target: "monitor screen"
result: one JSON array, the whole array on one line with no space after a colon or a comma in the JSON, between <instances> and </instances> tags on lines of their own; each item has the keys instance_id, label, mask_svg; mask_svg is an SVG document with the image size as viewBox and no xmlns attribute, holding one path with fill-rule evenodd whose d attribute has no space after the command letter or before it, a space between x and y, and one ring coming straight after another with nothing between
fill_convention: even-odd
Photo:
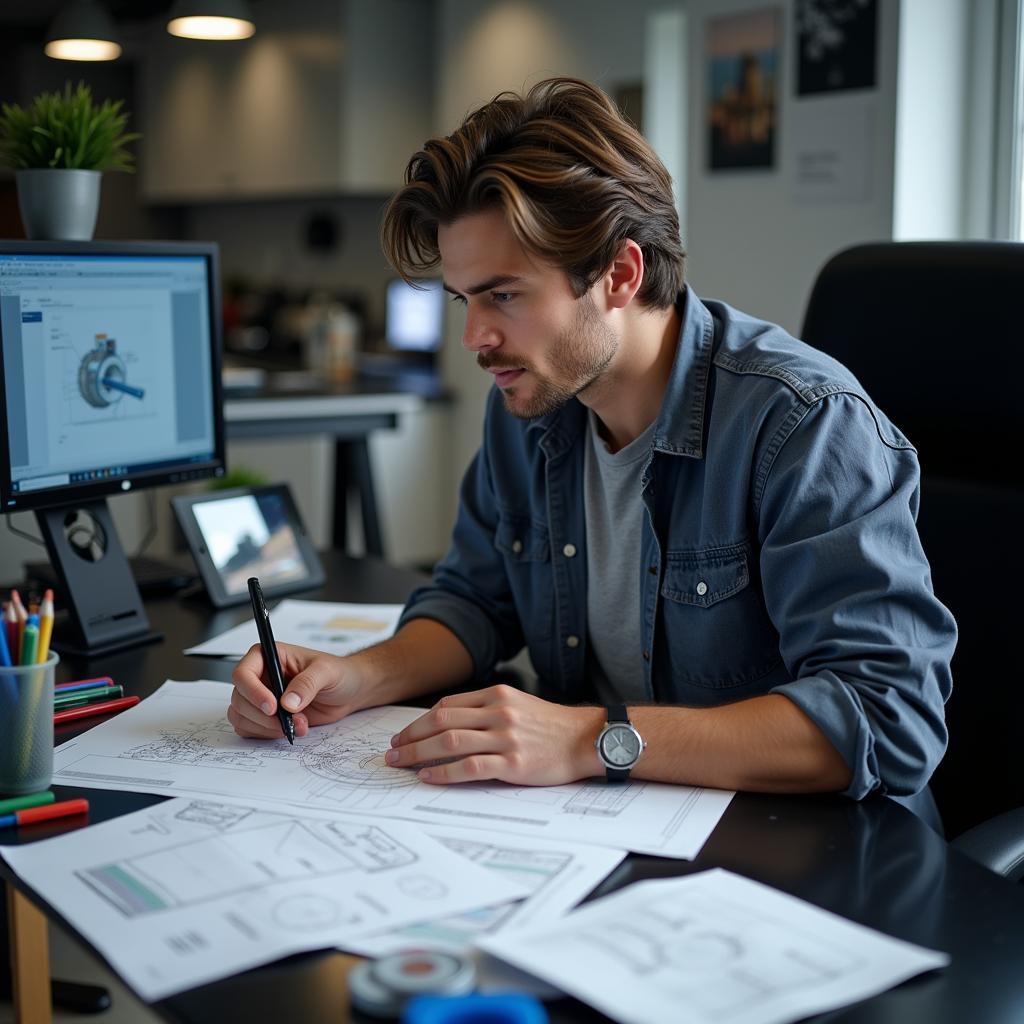
<instances>
[{"instance_id":1,"label":"monitor screen","mask_svg":"<svg viewBox=\"0 0 1024 1024\"><path fill-rule=\"evenodd\" d=\"M0 349L5 410L0 457L0 498L4 511L60 505L144 486L191 480L222 473L224 461L220 379L220 337L215 246L205 243L35 243L0 243Z\"/></svg>"},{"instance_id":2,"label":"monitor screen","mask_svg":"<svg viewBox=\"0 0 1024 1024\"><path fill-rule=\"evenodd\" d=\"M444 291L440 280L418 281L415 286L400 279L394 279L387 285L385 320L385 338L389 348L396 351L435 352L440 348L443 338Z\"/></svg>"}]
</instances>

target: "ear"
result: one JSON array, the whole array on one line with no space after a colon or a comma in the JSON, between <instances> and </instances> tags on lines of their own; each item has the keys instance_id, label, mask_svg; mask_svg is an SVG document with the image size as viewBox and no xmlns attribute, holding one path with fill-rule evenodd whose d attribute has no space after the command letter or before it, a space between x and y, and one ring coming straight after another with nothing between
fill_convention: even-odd
<instances>
[{"instance_id":1,"label":"ear","mask_svg":"<svg viewBox=\"0 0 1024 1024\"><path fill-rule=\"evenodd\" d=\"M632 301L642 285L644 277L644 261L642 251L638 244L631 239L626 239L621 245L618 252L606 272L595 284L607 309L625 308Z\"/></svg>"}]
</instances>

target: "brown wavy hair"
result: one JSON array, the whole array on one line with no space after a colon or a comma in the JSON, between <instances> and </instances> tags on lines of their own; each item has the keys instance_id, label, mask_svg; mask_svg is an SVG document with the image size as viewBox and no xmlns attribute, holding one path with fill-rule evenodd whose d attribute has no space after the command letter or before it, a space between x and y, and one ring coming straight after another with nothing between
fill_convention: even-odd
<instances>
[{"instance_id":1,"label":"brown wavy hair","mask_svg":"<svg viewBox=\"0 0 1024 1024\"><path fill-rule=\"evenodd\" d=\"M387 259L406 281L439 266L438 226L452 223L461 216L501 207L517 240L528 253L564 269L578 298L609 268L626 238L634 240L644 255L644 279L637 297L645 307L670 307L683 285L685 258L669 173L646 141L599 88L578 79L560 77L540 81L524 95L506 91L468 115L456 133L428 140L406 165L405 183L386 206L380 240Z\"/></svg>"}]
</instances>

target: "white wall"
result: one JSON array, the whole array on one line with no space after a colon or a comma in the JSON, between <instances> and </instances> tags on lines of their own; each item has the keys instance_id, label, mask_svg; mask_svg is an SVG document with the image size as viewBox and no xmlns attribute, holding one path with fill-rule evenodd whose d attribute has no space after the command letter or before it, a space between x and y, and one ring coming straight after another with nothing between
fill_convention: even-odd
<instances>
[{"instance_id":1,"label":"white wall","mask_svg":"<svg viewBox=\"0 0 1024 1024\"><path fill-rule=\"evenodd\" d=\"M521 90L548 76L569 75L587 79L607 89L643 81L647 15L683 5L664 0L587 0L439 0L438 19L436 131L446 134L456 129L466 114L504 89ZM462 316L455 315L444 355L445 376L460 398L453 413L450 449L450 519L454 522L459 478L479 445L488 381L471 356L460 348L458 326Z\"/></svg>"},{"instance_id":2,"label":"white wall","mask_svg":"<svg viewBox=\"0 0 1024 1024\"><path fill-rule=\"evenodd\" d=\"M856 242L891 238L898 12L895 0L879 0L878 88L871 92L854 92L796 98L796 61L792 1L775 4L783 13L776 168L708 173L705 117L707 70L704 54L707 18L751 9L750 0L693 0L687 5L690 16L690 65L691 111L688 200L684 237L690 255L688 276L697 294L720 299L797 332L815 275L831 254ZM795 142L818 118L841 121L865 103L869 105L871 123L864 144L869 147L869 191L863 200L801 203L794 198Z\"/></svg>"}]
</instances>

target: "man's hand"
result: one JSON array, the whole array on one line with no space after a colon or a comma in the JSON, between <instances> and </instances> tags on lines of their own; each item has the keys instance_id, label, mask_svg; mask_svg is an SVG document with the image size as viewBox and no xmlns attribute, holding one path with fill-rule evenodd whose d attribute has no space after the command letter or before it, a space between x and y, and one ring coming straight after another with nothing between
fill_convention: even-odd
<instances>
[{"instance_id":1,"label":"man's hand","mask_svg":"<svg viewBox=\"0 0 1024 1024\"><path fill-rule=\"evenodd\" d=\"M296 736L305 736L311 726L334 722L363 706L366 687L356 659L339 657L289 644L278 643L277 647L286 684L283 707L293 713ZM283 734L277 716L277 701L269 686L261 647L255 644L239 662L232 674L234 689L227 714L228 720L241 737L276 739Z\"/></svg>"},{"instance_id":2,"label":"man's hand","mask_svg":"<svg viewBox=\"0 0 1024 1024\"><path fill-rule=\"evenodd\" d=\"M604 708L569 707L542 700L506 685L497 685L481 690L443 698L429 711L392 738L392 747L385 756L388 764L399 767L428 764L418 772L422 781L439 784L489 780L525 785L557 785L604 773L593 744L605 720Z\"/></svg>"}]
</instances>

